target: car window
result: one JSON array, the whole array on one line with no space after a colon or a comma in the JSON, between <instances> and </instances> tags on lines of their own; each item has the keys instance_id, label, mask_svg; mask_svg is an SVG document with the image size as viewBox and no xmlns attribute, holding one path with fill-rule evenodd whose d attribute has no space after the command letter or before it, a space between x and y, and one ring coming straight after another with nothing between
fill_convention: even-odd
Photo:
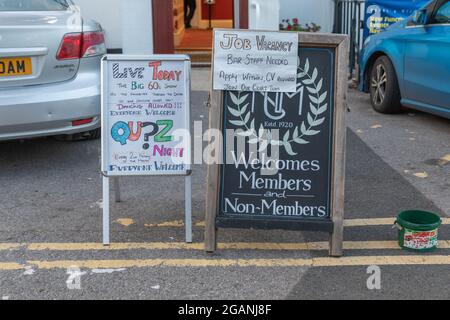
<instances>
[{"instance_id":1,"label":"car window","mask_svg":"<svg viewBox=\"0 0 450 320\"><path fill-rule=\"evenodd\" d=\"M427 10L427 19L428 20L432 13L434 8L435 8L436 2L435 0L429 2L422 8ZM407 23L408 26L414 26L421 25L423 24L417 23L416 23L413 21L414 15L410 17Z\"/></svg>"},{"instance_id":2,"label":"car window","mask_svg":"<svg viewBox=\"0 0 450 320\"><path fill-rule=\"evenodd\" d=\"M62 11L67 10L70 4L68 0L0 0L0 12L11 11Z\"/></svg>"},{"instance_id":3,"label":"car window","mask_svg":"<svg viewBox=\"0 0 450 320\"><path fill-rule=\"evenodd\" d=\"M433 18L431 23L438 24L443 24L450 23L450 1L440 7Z\"/></svg>"}]
</instances>

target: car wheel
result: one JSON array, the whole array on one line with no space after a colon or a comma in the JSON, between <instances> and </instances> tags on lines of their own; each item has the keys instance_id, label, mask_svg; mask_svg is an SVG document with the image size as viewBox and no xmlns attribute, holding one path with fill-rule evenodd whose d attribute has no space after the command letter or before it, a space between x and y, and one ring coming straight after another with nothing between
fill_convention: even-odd
<instances>
[{"instance_id":1,"label":"car wheel","mask_svg":"<svg viewBox=\"0 0 450 320\"><path fill-rule=\"evenodd\" d=\"M370 76L370 93L372 106L377 112L389 114L398 113L401 111L401 106L400 102L401 98L398 82L395 70L389 58L383 55L376 60L372 68Z\"/></svg>"},{"instance_id":2,"label":"car wheel","mask_svg":"<svg viewBox=\"0 0 450 320\"><path fill-rule=\"evenodd\" d=\"M85 132L70 135L56 136L55 135L55 139L59 141L82 141L95 140L100 138L101 136L101 129L99 128L97 129Z\"/></svg>"}]
</instances>

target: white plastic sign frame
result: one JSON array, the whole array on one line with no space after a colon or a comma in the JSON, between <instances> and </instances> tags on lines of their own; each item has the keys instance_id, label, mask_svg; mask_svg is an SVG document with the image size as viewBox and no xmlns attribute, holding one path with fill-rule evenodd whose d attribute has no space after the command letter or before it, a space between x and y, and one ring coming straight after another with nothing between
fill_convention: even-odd
<instances>
[{"instance_id":1,"label":"white plastic sign frame","mask_svg":"<svg viewBox=\"0 0 450 320\"><path fill-rule=\"evenodd\" d=\"M187 161L183 170L171 171L156 171L152 170L131 172L119 172L115 173L108 170L110 157L110 143L118 143L111 136L109 109L110 106L109 99L111 93L110 88L110 78L109 64L116 62L170 62L174 61L183 62L184 66L184 72L182 75L185 87L184 94L184 122L183 127L174 127L173 130L180 129L186 129L189 133L191 128L190 121L191 105L190 101L191 95L191 61L189 56L185 55L122 55L112 54L103 56L101 67L101 82L102 86L101 111L102 118L101 122L102 126L101 151L101 170L103 177L103 245L110 245L110 230L109 226L110 222L110 186L109 179L114 178L115 198L116 202L120 201L119 177L132 176L185 176L185 214L186 242L192 243L192 191L191 168L191 145L190 141L183 141L186 149ZM140 78L141 83L150 79Z\"/></svg>"},{"instance_id":2,"label":"white plastic sign frame","mask_svg":"<svg viewBox=\"0 0 450 320\"><path fill-rule=\"evenodd\" d=\"M136 55L106 55L102 61L102 171L104 175L109 177L132 176L156 176L177 175L182 176L189 175L191 170L190 160L185 166L185 170L172 172L170 171L159 172L155 171L141 171L121 173L115 173L108 170L111 144L119 144L111 139L110 128L109 103L109 95L111 92L109 86L109 71L108 64L116 62L134 62L175 61L184 62L184 77L185 83L184 98L184 123L182 129L186 129L190 131L190 92L191 64L189 56L185 55L150 55L146 56ZM190 143L185 142L186 154L190 155L191 148ZM143 82L147 79L137 79ZM174 130L181 128L172 128Z\"/></svg>"}]
</instances>

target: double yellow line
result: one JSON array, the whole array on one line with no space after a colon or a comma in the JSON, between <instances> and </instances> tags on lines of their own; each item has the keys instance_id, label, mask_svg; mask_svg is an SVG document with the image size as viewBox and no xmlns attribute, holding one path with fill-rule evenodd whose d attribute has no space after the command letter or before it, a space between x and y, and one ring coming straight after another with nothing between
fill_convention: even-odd
<instances>
[{"instance_id":1,"label":"double yellow line","mask_svg":"<svg viewBox=\"0 0 450 320\"><path fill-rule=\"evenodd\" d=\"M79 268L96 269L111 269L157 267L193 267L197 268L216 267L332 267L377 265L381 266L392 265L450 265L450 255L415 255L411 256L363 256L336 258L329 258L325 257L301 259L146 259L124 260L69 260L47 261L27 261L26 265L30 265L42 270L59 269L66 269L74 266ZM203 243L190 244L174 242L175 243L115 243L108 247L95 243L44 243L22 244L0 244L1 250L7 250L24 249L30 251L109 251L142 249L147 250L203 250ZM308 243L221 243L217 246L222 250L251 250L296 251L309 250L313 251L328 250L328 242L310 242ZM400 250L397 241L349 241L344 243L344 249L349 250ZM9 263L0 263L0 270L24 270L25 264ZM450 249L450 241L440 241L439 248L444 249Z\"/></svg>"},{"instance_id":2,"label":"double yellow line","mask_svg":"<svg viewBox=\"0 0 450 320\"><path fill-rule=\"evenodd\" d=\"M335 258L325 257L298 259L161 259L113 260L69 260L47 261L27 261L26 265L35 267L42 270L61 269L66 269L73 266L90 269L111 269L157 267L192 267L196 268L215 267L329 267L380 265L381 266L394 265L450 265L450 255L395 255L391 256L362 256ZM149 250L180 250L203 251L204 247L203 243L188 244L179 242L168 243L164 242L156 242L152 243L114 243L107 247L99 243L32 243L28 244L12 243L0 243L0 251L23 250L32 252L47 251L59 251L63 252L88 251ZM283 243L260 243L254 242L248 243L239 242L235 243L218 243L218 250L294 251L327 251L329 246L327 242ZM344 250L400 250L397 241L345 241ZM395 222L395 218L382 218L378 219L353 219L345 221L345 227L382 226L390 226ZM0 262L0 270L23 270L26 266L18 263ZM183 227L182 222L167 222L151 227ZM450 249L450 240L440 240L439 249ZM445 218L442 222L446 225L450 224L450 218ZM202 226L201 222L196 226Z\"/></svg>"}]
</instances>

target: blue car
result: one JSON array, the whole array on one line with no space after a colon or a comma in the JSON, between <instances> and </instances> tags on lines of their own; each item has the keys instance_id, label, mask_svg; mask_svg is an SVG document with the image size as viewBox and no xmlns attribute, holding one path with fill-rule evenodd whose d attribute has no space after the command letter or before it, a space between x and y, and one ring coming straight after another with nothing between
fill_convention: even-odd
<instances>
[{"instance_id":1,"label":"blue car","mask_svg":"<svg viewBox=\"0 0 450 320\"><path fill-rule=\"evenodd\" d=\"M450 118L450 0L434 0L408 18L393 25L385 31L368 38L361 53L360 84L360 90L370 93L372 106L375 110L382 113L399 113L402 107L412 108L444 117Z\"/></svg>"}]
</instances>

